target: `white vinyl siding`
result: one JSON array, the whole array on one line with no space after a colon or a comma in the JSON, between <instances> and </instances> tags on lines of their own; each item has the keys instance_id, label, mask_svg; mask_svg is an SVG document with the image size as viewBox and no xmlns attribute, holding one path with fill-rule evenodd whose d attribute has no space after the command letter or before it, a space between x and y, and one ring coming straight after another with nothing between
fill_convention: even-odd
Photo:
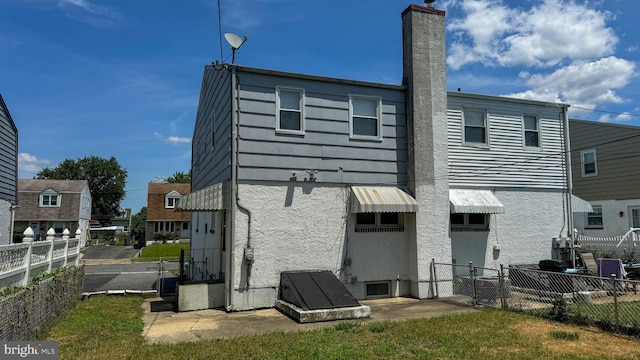
<instances>
[{"instance_id":1,"label":"white vinyl siding","mask_svg":"<svg viewBox=\"0 0 640 360\"><path fill-rule=\"evenodd\" d=\"M449 92L447 113L448 142L449 185L458 188L526 187L531 188L562 189L566 187L566 179L563 172L564 157L563 144L563 123L560 119L561 108L539 106L534 103L496 100L472 97L464 94L460 96ZM463 110L468 108L477 109L485 109L491 146L470 146L464 142L464 119ZM539 137L540 147L536 148L523 146L523 114L538 114L538 131L545 136Z\"/></svg>"}]
</instances>

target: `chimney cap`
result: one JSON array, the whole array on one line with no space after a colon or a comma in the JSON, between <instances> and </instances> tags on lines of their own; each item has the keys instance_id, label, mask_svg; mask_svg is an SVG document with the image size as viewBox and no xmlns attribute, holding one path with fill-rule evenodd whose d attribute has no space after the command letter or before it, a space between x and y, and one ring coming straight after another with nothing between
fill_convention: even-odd
<instances>
[{"instance_id":1,"label":"chimney cap","mask_svg":"<svg viewBox=\"0 0 640 360\"><path fill-rule=\"evenodd\" d=\"M428 5L428 6L432 6L430 5L436 0L424 0L424 3Z\"/></svg>"}]
</instances>

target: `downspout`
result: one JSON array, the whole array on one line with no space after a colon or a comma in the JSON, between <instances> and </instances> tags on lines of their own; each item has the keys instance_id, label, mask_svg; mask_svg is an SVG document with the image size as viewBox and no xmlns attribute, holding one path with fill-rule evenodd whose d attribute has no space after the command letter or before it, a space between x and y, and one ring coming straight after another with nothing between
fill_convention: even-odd
<instances>
[{"instance_id":1,"label":"downspout","mask_svg":"<svg viewBox=\"0 0 640 360\"><path fill-rule=\"evenodd\" d=\"M231 173L230 200L229 225L230 242L228 248L229 249L228 274L227 281L228 291L226 291L226 310L230 312L233 308L232 299L232 294L235 290L234 282L235 276L235 266L234 262L235 258L235 217L236 209L237 175L236 171L237 155L236 150L237 128L237 104L235 99L238 95L236 91L236 71L233 67L231 70L231 100L232 104L231 145Z\"/></svg>"},{"instance_id":2,"label":"downspout","mask_svg":"<svg viewBox=\"0 0 640 360\"><path fill-rule=\"evenodd\" d=\"M235 164L236 181L234 186L236 187L235 196L235 203L238 209L240 210L248 216L247 227L247 241L244 253L244 260L247 266L246 289L249 289L251 276L252 265L254 260L254 254L251 245L251 219L252 221L251 211L240 204L239 192L237 189L238 186L237 181L237 174L239 167L237 160L239 149L239 141L240 137L239 132L238 116L239 110L239 82L235 76L234 88L236 93L234 114L236 114L236 121L235 125L236 135L234 141L236 142L234 151L236 159Z\"/></svg>"},{"instance_id":3,"label":"downspout","mask_svg":"<svg viewBox=\"0 0 640 360\"><path fill-rule=\"evenodd\" d=\"M569 128L568 109L568 105L563 107L565 147L564 151L565 153L566 172L567 190L567 220L568 228L567 233L570 243L572 266L575 269L575 250L573 226L572 196L572 166Z\"/></svg>"}]
</instances>

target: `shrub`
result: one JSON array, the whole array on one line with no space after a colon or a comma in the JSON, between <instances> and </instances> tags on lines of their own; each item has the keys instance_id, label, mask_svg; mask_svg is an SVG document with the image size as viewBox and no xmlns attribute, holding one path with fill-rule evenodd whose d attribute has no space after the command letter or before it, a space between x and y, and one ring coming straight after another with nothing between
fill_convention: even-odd
<instances>
[{"instance_id":1,"label":"shrub","mask_svg":"<svg viewBox=\"0 0 640 360\"><path fill-rule=\"evenodd\" d=\"M158 232L154 234L154 240L159 241L163 242L161 243L166 243L167 241L168 240L173 238L173 233L164 231L162 232Z\"/></svg>"},{"instance_id":2,"label":"shrub","mask_svg":"<svg viewBox=\"0 0 640 360\"><path fill-rule=\"evenodd\" d=\"M13 235L13 243L22 243L24 238L24 234L19 232L14 232Z\"/></svg>"}]
</instances>

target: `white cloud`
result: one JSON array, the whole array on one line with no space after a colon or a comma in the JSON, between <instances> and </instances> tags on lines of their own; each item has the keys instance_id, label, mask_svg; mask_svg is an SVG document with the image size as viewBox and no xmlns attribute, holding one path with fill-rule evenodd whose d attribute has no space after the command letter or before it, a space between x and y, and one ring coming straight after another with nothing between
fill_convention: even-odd
<instances>
[{"instance_id":1,"label":"white cloud","mask_svg":"<svg viewBox=\"0 0 640 360\"><path fill-rule=\"evenodd\" d=\"M190 143L191 141L191 139L190 138L174 136L169 136L167 139L168 142L175 145L181 143Z\"/></svg>"},{"instance_id":2,"label":"white cloud","mask_svg":"<svg viewBox=\"0 0 640 360\"><path fill-rule=\"evenodd\" d=\"M57 0L57 6L63 10L67 16L75 20L89 24L96 27L108 27L121 20L122 16L118 11L112 8L94 4L88 0Z\"/></svg>"},{"instance_id":3,"label":"white cloud","mask_svg":"<svg viewBox=\"0 0 640 360\"><path fill-rule=\"evenodd\" d=\"M44 159L39 159L35 156L28 153L18 153L18 168L20 173L19 177L32 177L44 167L46 167L50 162Z\"/></svg>"},{"instance_id":4,"label":"white cloud","mask_svg":"<svg viewBox=\"0 0 640 360\"><path fill-rule=\"evenodd\" d=\"M520 75L526 79L526 83L531 89L526 91L508 95L514 97L547 101L566 102L575 106L591 109L601 104L610 103L622 103L627 101L618 95L614 90L623 88L628 84L631 78L637 76L635 63L612 56L594 61L577 63L557 69L551 75L539 74L531 75L524 72Z\"/></svg>"},{"instance_id":5,"label":"white cloud","mask_svg":"<svg viewBox=\"0 0 640 360\"><path fill-rule=\"evenodd\" d=\"M613 17L610 13L593 9L584 4L580 4L567 0L545 0L539 5L528 9L507 7L502 0L466 0L455 4L461 7L466 17L452 20L447 29L453 33L453 40L449 50L447 62L451 69L456 70L467 64L477 62L487 66L523 66L546 67L555 66L571 60L590 60L613 54L619 40L613 31L605 22Z\"/></svg>"},{"instance_id":6,"label":"white cloud","mask_svg":"<svg viewBox=\"0 0 640 360\"><path fill-rule=\"evenodd\" d=\"M154 136L158 139L173 145L177 145L183 143L190 143L191 139L187 137L171 136L165 137L162 133L154 132Z\"/></svg>"},{"instance_id":7,"label":"white cloud","mask_svg":"<svg viewBox=\"0 0 640 360\"><path fill-rule=\"evenodd\" d=\"M632 120L632 114L631 114L627 112L616 115L617 116L612 116L612 114L605 114L601 116L598 120L599 122L603 122L607 123L612 122L626 122Z\"/></svg>"}]
</instances>

